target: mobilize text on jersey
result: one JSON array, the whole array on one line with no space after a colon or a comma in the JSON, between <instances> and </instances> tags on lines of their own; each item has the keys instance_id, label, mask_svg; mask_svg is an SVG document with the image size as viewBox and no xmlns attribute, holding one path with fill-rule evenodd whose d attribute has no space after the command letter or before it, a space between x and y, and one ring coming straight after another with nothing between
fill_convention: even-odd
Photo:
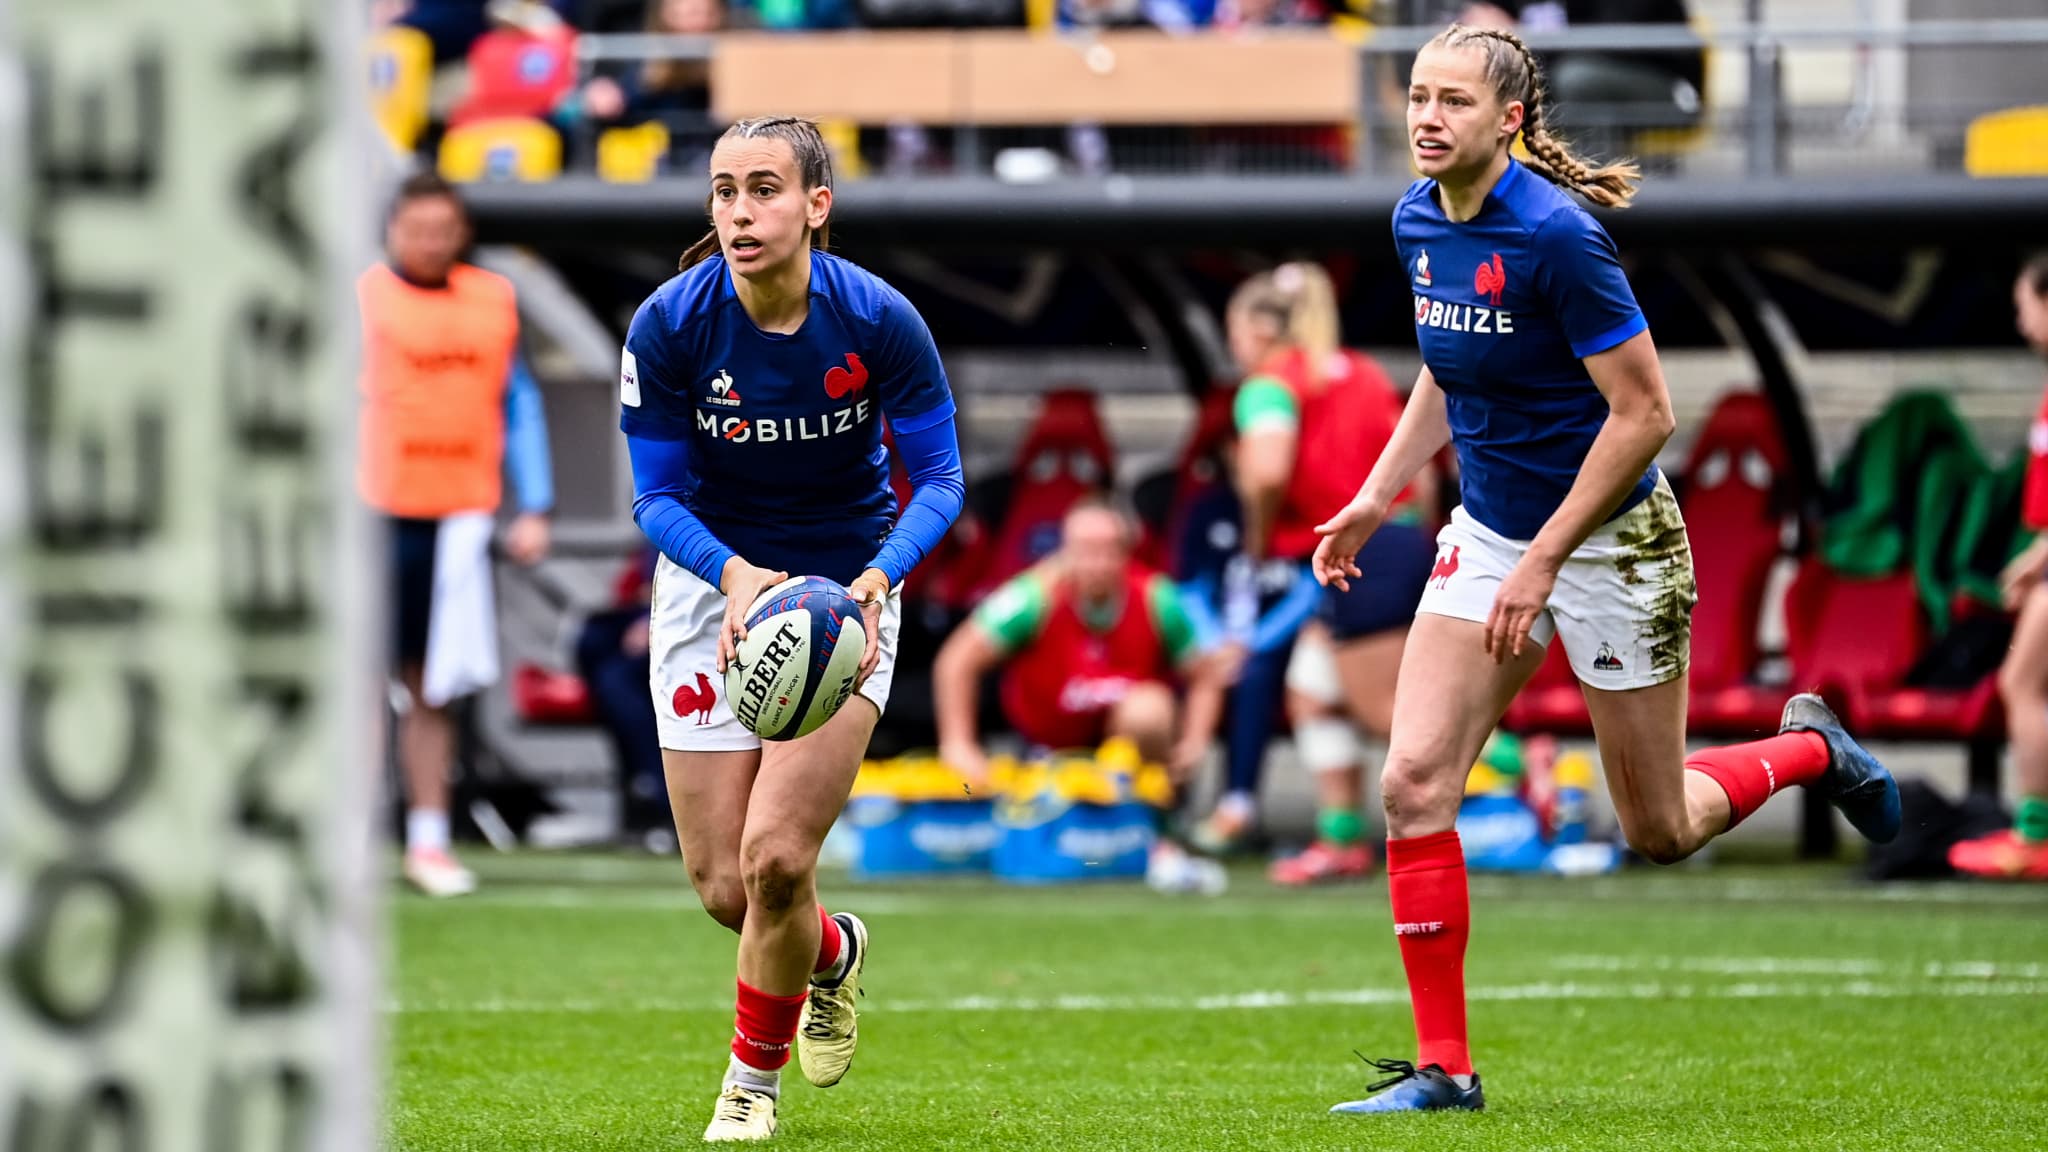
<instances>
[{"instance_id":1,"label":"mobilize text on jersey","mask_svg":"<svg viewBox=\"0 0 2048 1152\"><path fill-rule=\"evenodd\" d=\"M868 420L871 401L864 398L853 405L832 412L794 417L749 419L735 416L720 416L699 409L695 411L696 427L733 443L795 441L810 441L850 432Z\"/></svg>"},{"instance_id":2,"label":"mobilize text on jersey","mask_svg":"<svg viewBox=\"0 0 2048 1152\"><path fill-rule=\"evenodd\" d=\"M1417 326L1481 334L1514 334L1513 312L1472 305L1450 304L1418 294L1414 295Z\"/></svg>"}]
</instances>

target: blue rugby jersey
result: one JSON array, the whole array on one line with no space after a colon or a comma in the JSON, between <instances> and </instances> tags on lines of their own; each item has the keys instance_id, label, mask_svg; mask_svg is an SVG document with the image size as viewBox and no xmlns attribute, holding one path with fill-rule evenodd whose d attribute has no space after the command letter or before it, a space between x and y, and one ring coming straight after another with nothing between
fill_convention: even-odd
<instances>
[{"instance_id":1,"label":"blue rugby jersey","mask_svg":"<svg viewBox=\"0 0 2048 1152\"><path fill-rule=\"evenodd\" d=\"M1443 391L1460 471L1460 497L1469 515L1509 539L1532 540L1565 498L1609 409L1581 360L1625 342L1647 328L1608 234L1569 194L1512 160L1474 219L1458 224L1446 219L1431 179L1414 182L1393 213L1396 247L1412 282L1417 335L1424 362ZM1649 494L1658 476L1653 464L1614 514L1625 512Z\"/></svg>"},{"instance_id":2,"label":"blue rugby jersey","mask_svg":"<svg viewBox=\"0 0 2048 1152\"><path fill-rule=\"evenodd\" d=\"M753 565L850 581L877 555L897 516L881 429L885 417L899 441L951 421L956 408L935 347L923 320L900 293L869 272L827 253L813 252L809 315L795 334L764 333L752 323L735 293L723 258L715 256L670 279L644 302L631 323L622 360L620 428L634 441L682 441L688 474L674 485L684 506L724 545Z\"/></svg>"}]
</instances>

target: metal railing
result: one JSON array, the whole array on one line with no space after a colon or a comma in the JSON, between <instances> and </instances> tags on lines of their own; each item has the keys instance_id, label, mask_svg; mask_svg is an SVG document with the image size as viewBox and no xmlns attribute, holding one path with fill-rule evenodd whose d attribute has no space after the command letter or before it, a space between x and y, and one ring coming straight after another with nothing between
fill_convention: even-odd
<instances>
[{"instance_id":1,"label":"metal railing","mask_svg":"<svg viewBox=\"0 0 2048 1152\"><path fill-rule=\"evenodd\" d=\"M1696 120L1686 126L1700 137L1689 148L1716 156L1700 169L1724 168L1751 178L1784 175L1795 169L1791 153L1794 143L1838 151L1860 148L1879 126L1887 126L1889 163L1845 166L1907 170L1943 167L1942 150L1960 152L1960 140L1970 118L1991 108L1980 101L1954 106L1903 103L1904 59L1890 62L1902 102L1888 102L1878 78L1878 52L1972 49L2038 51L2037 84L2022 101L2048 104L2048 18L1794 25L1743 23L1707 28L1672 25L1600 25L1520 32L1524 41L1537 52L1699 51L1740 53L1746 64L1740 98L1710 90ZM1385 96L1400 89L1394 69L1436 33L1436 27L1398 26L1373 28L1360 45L1363 81L1358 108L1354 171L1374 174L1406 169L1405 134ZM586 77L606 65L658 59L707 60L716 52L717 37L633 33L584 35L577 50ZM1796 101L1788 92L1786 64L1803 53L1856 52L1849 99L1838 102ZM1001 149L1004 130L962 124L921 126L950 136L954 154L972 161L955 165L954 176L983 178L990 174L982 159ZM1183 154L1178 165L1162 125L1161 141L1148 148L1142 139L1130 149L1148 170L1201 169L1199 158ZM1056 35L1082 52L1094 41L1090 32L1068 30ZM1632 122L1629 107L1616 106L1610 119L1624 128ZM1909 159L1910 153L1932 149L1935 159ZM717 128L707 119L688 126L701 131ZM1640 127L1665 127L1646 115ZM815 36L860 35L825 31ZM1626 132L1613 135L1626 146Z\"/></svg>"}]
</instances>

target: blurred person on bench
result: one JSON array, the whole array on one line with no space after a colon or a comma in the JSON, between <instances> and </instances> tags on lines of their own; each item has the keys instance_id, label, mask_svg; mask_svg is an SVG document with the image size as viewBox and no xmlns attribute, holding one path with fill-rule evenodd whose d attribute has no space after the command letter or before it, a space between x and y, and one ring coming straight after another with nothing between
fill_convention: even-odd
<instances>
[{"instance_id":1,"label":"blurred person on bench","mask_svg":"<svg viewBox=\"0 0 2048 1152\"><path fill-rule=\"evenodd\" d=\"M611 743L614 752L622 841L661 856L676 851L676 839L663 771L657 721L648 689L651 591L657 552L649 547L634 558L617 607L589 615L581 627L576 647L576 667L588 690L592 708Z\"/></svg>"},{"instance_id":2,"label":"blurred person on bench","mask_svg":"<svg viewBox=\"0 0 2048 1152\"><path fill-rule=\"evenodd\" d=\"M470 237L466 211L453 187L433 173L419 173L400 185L386 227L387 260L364 271L357 284L364 336L358 479L365 503L387 516L395 670L404 695L399 722L398 753L407 801L404 875L420 890L432 896L461 895L475 888L475 879L450 852L449 799L455 732L446 706L495 682L499 669L490 552L502 491L501 468L511 471L520 511L505 536L505 552L519 564L536 564L549 550L553 484L545 418L538 386L520 358L516 298L510 281L461 261Z\"/></svg>"},{"instance_id":3,"label":"blurred person on bench","mask_svg":"<svg viewBox=\"0 0 2048 1152\"><path fill-rule=\"evenodd\" d=\"M1231 670L1229 653L1203 647L1171 580L1133 561L1134 524L1106 498L1091 495L1074 504L1063 519L1060 545L1053 555L999 587L950 636L935 660L933 676L940 759L974 782L987 779L987 761L976 734L976 704L983 675L1003 665L1002 713L1025 740L1042 749L1093 747L1118 736L1132 741L1145 761L1165 764L1176 783L1184 782L1206 753L1215 735ZM1185 703L1175 693L1175 679L1185 681Z\"/></svg>"}]
</instances>

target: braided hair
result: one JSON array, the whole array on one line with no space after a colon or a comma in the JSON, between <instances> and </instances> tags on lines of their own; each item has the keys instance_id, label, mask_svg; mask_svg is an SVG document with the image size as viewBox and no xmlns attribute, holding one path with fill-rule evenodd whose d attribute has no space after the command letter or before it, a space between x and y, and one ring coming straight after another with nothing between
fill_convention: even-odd
<instances>
[{"instance_id":1,"label":"braided hair","mask_svg":"<svg viewBox=\"0 0 2048 1152\"><path fill-rule=\"evenodd\" d=\"M1626 160L1597 165L1576 154L1565 140L1550 132L1544 103L1547 97L1542 72L1533 54L1514 32L1493 28L1453 24L1425 45L1449 48L1478 48L1485 55L1485 77L1503 103L1518 101L1524 105L1523 140L1530 157L1526 165L1553 183L1574 192L1594 204L1612 208L1626 207L1636 192L1640 177L1639 166Z\"/></svg>"},{"instance_id":2,"label":"braided hair","mask_svg":"<svg viewBox=\"0 0 2048 1152\"><path fill-rule=\"evenodd\" d=\"M803 188L807 192L820 187L831 188L833 181L831 153L814 121L796 117L760 117L735 122L720 137L721 141L731 138L769 138L782 140L790 144ZM686 270L718 253L720 246L715 226L688 249L680 258L678 270ZM822 250L829 245L830 217L810 234L811 248ZM707 197L707 215L710 211L710 201Z\"/></svg>"}]
</instances>

